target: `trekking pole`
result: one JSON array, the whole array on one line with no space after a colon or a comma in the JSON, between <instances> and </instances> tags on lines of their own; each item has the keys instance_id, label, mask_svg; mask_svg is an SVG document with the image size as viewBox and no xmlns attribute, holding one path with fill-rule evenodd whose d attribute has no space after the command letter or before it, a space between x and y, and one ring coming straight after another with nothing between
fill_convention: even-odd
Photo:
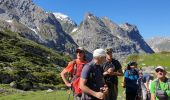
<instances>
[{"instance_id":1,"label":"trekking pole","mask_svg":"<svg viewBox=\"0 0 170 100\"><path fill-rule=\"evenodd\" d=\"M69 87L69 93L68 100L70 100L71 90L72 92L72 87ZM71 82L71 80L72 80L70 76L72 75L70 73L68 76L68 81Z\"/></svg>"},{"instance_id":2,"label":"trekking pole","mask_svg":"<svg viewBox=\"0 0 170 100\"><path fill-rule=\"evenodd\" d=\"M69 89L69 93L68 100L70 100L71 90L71 86Z\"/></svg>"}]
</instances>

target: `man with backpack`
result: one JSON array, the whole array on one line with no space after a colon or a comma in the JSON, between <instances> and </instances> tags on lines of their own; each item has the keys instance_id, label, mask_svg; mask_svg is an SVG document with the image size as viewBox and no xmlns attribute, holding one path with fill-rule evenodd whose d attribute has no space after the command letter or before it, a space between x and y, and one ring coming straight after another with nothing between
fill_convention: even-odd
<instances>
[{"instance_id":1,"label":"man with backpack","mask_svg":"<svg viewBox=\"0 0 170 100\"><path fill-rule=\"evenodd\" d=\"M150 88L151 96L151 100L170 100L170 81L166 76L166 72L164 68L165 67L159 66L155 68L155 72L156 72L157 79L156 79L153 81L152 82Z\"/></svg>"},{"instance_id":2,"label":"man with backpack","mask_svg":"<svg viewBox=\"0 0 170 100\"><path fill-rule=\"evenodd\" d=\"M106 52L102 49L96 49L95 51L94 49L93 56L93 60L89 63L85 65L82 71L80 81L80 88L81 88L83 92L82 96L82 100L104 100L105 95L107 94L108 88L105 84L103 74L103 70L101 66L105 61L106 59Z\"/></svg>"},{"instance_id":3,"label":"man with backpack","mask_svg":"<svg viewBox=\"0 0 170 100\"><path fill-rule=\"evenodd\" d=\"M84 66L87 62L85 58L85 52L84 48L80 47L76 49L76 57L78 58L70 62L69 63L67 66L60 74L66 86L70 87L71 88L72 88L74 95L74 99L77 100L81 100L81 96L82 94L81 90L79 86L79 82L81 73ZM70 83L67 79L67 78L69 74L70 72L72 79Z\"/></svg>"},{"instance_id":4,"label":"man with backpack","mask_svg":"<svg viewBox=\"0 0 170 100\"><path fill-rule=\"evenodd\" d=\"M107 97L106 95L106 100L117 100L118 90L118 76L123 76L122 67L119 61L115 59L113 59L112 54L113 51L112 48L107 48L106 51L106 61L107 59L106 63L103 64L104 74L105 79L107 86L108 84L109 91Z\"/></svg>"}]
</instances>

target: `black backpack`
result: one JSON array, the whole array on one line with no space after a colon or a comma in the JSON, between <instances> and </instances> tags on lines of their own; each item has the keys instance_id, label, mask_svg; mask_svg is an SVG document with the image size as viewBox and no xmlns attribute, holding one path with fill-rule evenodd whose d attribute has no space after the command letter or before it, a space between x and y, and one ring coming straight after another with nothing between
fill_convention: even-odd
<instances>
[{"instance_id":1,"label":"black backpack","mask_svg":"<svg viewBox=\"0 0 170 100\"><path fill-rule=\"evenodd\" d=\"M92 65L90 65L91 69L90 67L89 79L90 79L92 83L95 83L92 85L95 85L96 81L96 75L94 71L95 69L94 68L95 64L93 62L89 63ZM81 100L99 100L97 98L92 96L88 94L83 92L82 95ZM87 84L86 84L87 86L89 85ZM101 71L103 71L102 69ZM95 90L95 89L94 88L94 90Z\"/></svg>"}]
</instances>

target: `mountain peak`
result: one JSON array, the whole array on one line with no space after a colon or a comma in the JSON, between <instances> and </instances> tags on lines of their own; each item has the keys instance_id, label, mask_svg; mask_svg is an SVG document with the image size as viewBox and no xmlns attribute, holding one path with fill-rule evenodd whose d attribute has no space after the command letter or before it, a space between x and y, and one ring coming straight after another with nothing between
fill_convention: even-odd
<instances>
[{"instance_id":1,"label":"mountain peak","mask_svg":"<svg viewBox=\"0 0 170 100\"><path fill-rule=\"evenodd\" d=\"M71 24L76 25L76 24L71 18L64 14L57 12L55 13L53 13L56 18L62 21L67 22Z\"/></svg>"},{"instance_id":2,"label":"mountain peak","mask_svg":"<svg viewBox=\"0 0 170 100\"><path fill-rule=\"evenodd\" d=\"M85 15L85 20L93 20L99 18L90 12L87 12Z\"/></svg>"},{"instance_id":3,"label":"mountain peak","mask_svg":"<svg viewBox=\"0 0 170 100\"><path fill-rule=\"evenodd\" d=\"M84 15L86 16L90 16L88 17L92 16L91 17L95 15L90 12L88 12Z\"/></svg>"},{"instance_id":4,"label":"mountain peak","mask_svg":"<svg viewBox=\"0 0 170 100\"><path fill-rule=\"evenodd\" d=\"M159 52L166 51L170 52L170 37L154 37L149 40L147 42L155 52Z\"/></svg>"},{"instance_id":5,"label":"mountain peak","mask_svg":"<svg viewBox=\"0 0 170 100\"><path fill-rule=\"evenodd\" d=\"M119 25L123 30L128 31L130 31L128 32L135 30L133 31L138 31L137 27L134 25L128 23L124 23L124 24Z\"/></svg>"}]
</instances>

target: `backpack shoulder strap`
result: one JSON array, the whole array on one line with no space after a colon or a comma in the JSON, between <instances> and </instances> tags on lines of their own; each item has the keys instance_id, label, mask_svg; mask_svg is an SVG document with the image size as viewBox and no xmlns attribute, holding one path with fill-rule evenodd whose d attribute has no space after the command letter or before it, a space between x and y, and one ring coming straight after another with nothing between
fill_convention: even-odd
<instances>
[{"instance_id":1,"label":"backpack shoulder strap","mask_svg":"<svg viewBox=\"0 0 170 100\"><path fill-rule=\"evenodd\" d=\"M156 95L157 89L158 91L160 86L159 85L159 80L157 78L155 81L155 97L157 94Z\"/></svg>"},{"instance_id":2,"label":"backpack shoulder strap","mask_svg":"<svg viewBox=\"0 0 170 100\"><path fill-rule=\"evenodd\" d=\"M155 84L156 90L159 89L159 80L157 79L155 80L156 86Z\"/></svg>"},{"instance_id":3,"label":"backpack shoulder strap","mask_svg":"<svg viewBox=\"0 0 170 100\"><path fill-rule=\"evenodd\" d=\"M95 84L96 78L95 80L96 75L94 71L95 69L94 68L95 64L93 62L90 67L90 79L92 79L92 80Z\"/></svg>"},{"instance_id":4,"label":"backpack shoulder strap","mask_svg":"<svg viewBox=\"0 0 170 100\"><path fill-rule=\"evenodd\" d=\"M73 70L72 77L74 77L72 78L77 77L76 75L77 71L77 66L76 59L74 59L73 62ZM82 64L82 66L83 68L85 64Z\"/></svg>"},{"instance_id":5,"label":"backpack shoulder strap","mask_svg":"<svg viewBox=\"0 0 170 100\"><path fill-rule=\"evenodd\" d=\"M72 72L73 77L76 75L77 69L76 59L74 59L73 62L73 74Z\"/></svg>"},{"instance_id":6,"label":"backpack shoulder strap","mask_svg":"<svg viewBox=\"0 0 170 100\"><path fill-rule=\"evenodd\" d=\"M168 89L170 89L170 78L167 78Z\"/></svg>"},{"instance_id":7,"label":"backpack shoulder strap","mask_svg":"<svg viewBox=\"0 0 170 100\"><path fill-rule=\"evenodd\" d=\"M128 77L130 77L131 73L131 71L130 70L126 70L128 73Z\"/></svg>"}]
</instances>

